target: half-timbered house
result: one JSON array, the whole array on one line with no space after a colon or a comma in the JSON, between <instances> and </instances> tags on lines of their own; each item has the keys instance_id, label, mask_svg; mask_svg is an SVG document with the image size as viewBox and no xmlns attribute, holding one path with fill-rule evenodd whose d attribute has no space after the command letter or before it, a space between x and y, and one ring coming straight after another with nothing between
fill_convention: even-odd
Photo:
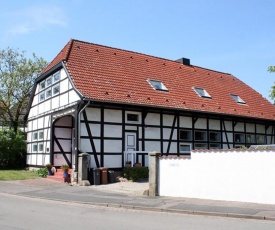
<instances>
[{"instance_id":1,"label":"half-timbered house","mask_svg":"<svg viewBox=\"0 0 275 230\"><path fill-rule=\"evenodd\" d=\"M41 167L51 161L56 167L66 163L77 170L77 157L79 153L85 152L91 155L90 167L98 167L103 166L115 169L120 169L124 166L125 158L124 151L130 150L139 151L158 151L165 155L177 155L190 154L191 149L235 148L257 144L274 144L275 107L257 92L241 81L230 74L191 65L189 59L182 58L175 61L120 49L74 40L70 40L62 50L44 70L35 82L26 118L28 125L27 146L27 164L31 167ZM144 165L146 157L143 156L138 158Z\"/></svg>"}]
</instances>

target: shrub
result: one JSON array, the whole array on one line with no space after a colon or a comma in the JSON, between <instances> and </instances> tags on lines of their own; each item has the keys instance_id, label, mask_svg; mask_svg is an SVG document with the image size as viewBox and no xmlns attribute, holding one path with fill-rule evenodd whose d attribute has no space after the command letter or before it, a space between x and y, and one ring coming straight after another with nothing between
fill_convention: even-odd
<instances>
[{"instance_id":1,"label":"shrub","mask_svg":"<svg viewBox=\"0 0 275 230\"><path fill-rule=\"evenodd\" d=\"M135 182L136 181L139 179L144 178L148 178L149 176L149 169L146 167L128 167L123 169L123 174L125 178L126 176L126 178L131 180Z\"/></svg>"},{"instance_id":2,"label":"shrub","mask_svg":"<svg viewBox=\"0 0 275 230\"><path fill-rule=\"evenodd\" d=\"M17 133L12 130L0 130L0 169L9 169L24 168L26 165L26 144L25 137L21 131L18 131Z\"/></svg>"},{"instance_id":3,"label":"shrub","mask_svg":"<svg viewBox=\"0 0 275 230\"><path fill-rule=\"evenodd\" d=\"M47 177L48 172L47 168L41 168L36 171L39 177L43 177L43 178Z\"/></svg>"}]
</instances>

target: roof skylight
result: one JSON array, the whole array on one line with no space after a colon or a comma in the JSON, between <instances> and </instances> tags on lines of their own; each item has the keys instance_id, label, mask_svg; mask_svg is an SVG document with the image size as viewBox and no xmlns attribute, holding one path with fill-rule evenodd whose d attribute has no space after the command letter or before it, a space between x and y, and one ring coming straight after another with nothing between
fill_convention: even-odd
<instances>
[{"instance_id":1,"label":"roof skylight","mask_svg":"<svg viewBox=\"0 0 275 230\"><path fill-rule=\"evenodd\" d=\"M209 98L213 98L208 94L208 92L202 88L197 87L193 87L193 88L197 94L201 97Z\"/></svg>"},{"instance_id":2,"label":"roof skylight","mask_svg":"<svg viewBox=\"0 0 275 230\"><path fill-rule=\"evenodd\" d=\"M238 103L242 104L246 104L247 103L243 101L239 96L234 94L230 94L231 97Z\"/></svg>"},{"instance_id":3,"label":"roof skylight","mask_svg":"<svg viewBox=\"0 0 275 230\"><path fill-rule=\"evenodd\" d=\"M152 80L148 79L149 84L156 90L164 91L168 91L168 90L161 81L157 80Z\"/></svg>"}]
</instances>

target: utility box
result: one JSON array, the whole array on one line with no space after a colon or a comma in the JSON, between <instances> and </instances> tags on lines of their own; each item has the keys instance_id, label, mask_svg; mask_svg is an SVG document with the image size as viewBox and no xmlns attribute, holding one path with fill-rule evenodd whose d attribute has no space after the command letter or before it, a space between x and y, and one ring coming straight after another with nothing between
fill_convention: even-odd
<instances>
[{"instance_id":1,"label":"utility box","mask_svg":"<svg viewBox=\"0 0 275 230\"><path fill-rule=\"evenodd\" d=\"M108 168L102 167L100 169L99 167L101 174L101 184L108 184Z\"/></svg>"},{"instance_id":2,"label":"utility box","mask_svg":"<svg viewBox=\"0 0 275 230\"><path fill-rule=\"evenodd\" d=\"M88 179L88 175L89 163L90 157L88 153L80 153L78 159L78 166L79 164L78 171L78 184L81 185L90 185L90 183Z\"/></svg>"}]
</instances>

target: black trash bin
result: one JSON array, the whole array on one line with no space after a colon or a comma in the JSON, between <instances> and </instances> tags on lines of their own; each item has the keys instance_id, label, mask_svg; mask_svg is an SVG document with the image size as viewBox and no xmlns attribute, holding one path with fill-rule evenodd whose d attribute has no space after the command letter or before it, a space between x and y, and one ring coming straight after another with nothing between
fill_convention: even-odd
<instances>
[{"instance_id":1,"label":"black trash bin","mask_svg":"<svg viewBox=\"0 0 275 230\"><path fill-rule=\"evenodd\" d=\"M94 176L93 168L89 168L88 171L88 179L90 183L90 185L93 185L94 183L94 178L93 174Z\"/></svg>"},{"instance_id":2,"label":"black trash bin","mask_svg":"<svg viewBox=\"0 0 275 230\"><path fill-rule=\"evenodd\" d=\"M93 181L94 185L100 185L100 169L96 168L94 168L93 171Z\"/></svg>"},{"instance_id":3,"label":"black trash bin","mask_svg":"<svg viewBox=\"0 0 275 230\"><path fill-rule=\"evenodd\" d=\"M115 181L114 171L113 170L109 170L108 173L108 182L110 183L114 183Z\"/></svg>"}]
</instances>

